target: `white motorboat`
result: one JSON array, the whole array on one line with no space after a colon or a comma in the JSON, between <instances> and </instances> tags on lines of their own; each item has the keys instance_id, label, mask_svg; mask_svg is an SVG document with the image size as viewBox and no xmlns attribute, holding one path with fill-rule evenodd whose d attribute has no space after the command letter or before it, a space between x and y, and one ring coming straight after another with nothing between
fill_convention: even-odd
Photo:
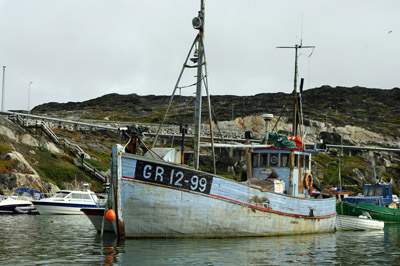
<instances>
[{"instance_id":1,"label":"white motorboat","mask_svg":"<svg viewBox=\"0 0 400 266\"><path fill-rule=\"evenodd\" d=\"M85 214L80 210L83 208L95 208L101 206L102 203L99 199L95 193L89 190L82 191L60 190L50 197L35 201L32 202L39 212L41 214L78 214Z\"/></svg>"},{"instance_id":2,"label":"white motorboat","mask_svg":"<svg viewBox=\"0 0 400 266\"><path fill-rule=\"evenodd\" d=\"M356 231L377 230L383 230L384 228L384 222L382 221L372 219L370 215L367 213L363 213L363 214L359 216L339 215L336 216L336 230L339 231Z\"/></svg>"},{"instance_id":3,"label":"white motorboat","mask_svg":"<svg viewBox=\"0 0 400 266\"><path fill-rule=\"evenodd\" d=\"M43 194L38 191L26 188L19 188L13 192L10 196L3 198L0 202L0 213L13 214L20 214L35 213L36 209L31 202L35 199L39 200L39 199L43 198Z\"/></svg>"}]
</instances>

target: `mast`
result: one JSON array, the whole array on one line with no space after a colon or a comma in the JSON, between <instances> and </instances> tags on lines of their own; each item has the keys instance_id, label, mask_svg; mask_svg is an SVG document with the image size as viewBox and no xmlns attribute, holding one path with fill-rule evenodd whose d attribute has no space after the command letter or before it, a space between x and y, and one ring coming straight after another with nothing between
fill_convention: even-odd
<instances>
[{"instance_id":1,"label":"mast","mask_svg":"<svg viewBox=\"0 0 400 266\"><path fill-rule=\"evenodd\" d=\"M200 140L201 122L201 116L202 94L202 72L204 57L203 36L204 38L204 0L201 0L201 4L200 9L198 16L193 19L192 22L194 28L199 30L197 41L198 52L197 73L196 99L195 103L194 118L195 131L194 136L194 166L193 164L194 169L199 169Z\"/></svg>"},{"instance_id":2,"label":"mast","mask_svg":"<svg viewBox=\"0 0 400 266\"><path fill-rule=\"evenodd\" d=\"M193 42L189 52L183 65L179 76L169 101L168 105L158 129L152 145L152 149L154 148L157 142L160 131L166 119L167 114L170 108L177 89L185 88L179 86L179 84L185 68L197 68L197 82L192 85L196 85L196 95L194 115L194 123L195 127L194 140L194 169L199 169L200 140L201 122L202 92L202 84L204 81L204 86L206 90L209 108L210 130L214 169L214 173L216 173L215 155L212 128L212 120L210 95L208 89L207 73L205 52L203 40L204 32L204 17L205 13L204 4L204 0L200 0L201 3L200 10L197 17L193 18L192 22L193 28L199 31L199 32ZM188 65L189 58L194 63L197 65ZM194 48L193 58L190 57ZM203 66L205 74L203 76Z\"/></svg>"},{"instance_id":3,"label":"mast","mask_svg":"<svg viewBox=\"0 0 400 266\"><path fill-rule=\"evenodd\" d=\"M297 118L299 110L298 101L297 85L298 67L298 49L305 48L315 48L315 46L302 46L302 42L301 40L300 45L296 44L295 46L279 46L275 48L284 48L295 49L295 61L294 80L294 85L293 94L294 98L293 117L293 122L292 135L295 136L297 135Z\"/></svg>"}]
</instances>

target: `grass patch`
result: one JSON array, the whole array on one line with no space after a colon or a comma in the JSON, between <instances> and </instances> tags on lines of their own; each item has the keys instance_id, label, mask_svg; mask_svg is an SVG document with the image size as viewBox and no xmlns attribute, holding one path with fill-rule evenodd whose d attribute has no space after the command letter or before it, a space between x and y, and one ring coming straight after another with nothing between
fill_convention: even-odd
<instances>
[{"instance_id":1,"label":"grass patch","mask_svg":"<svg viewBox=\"0 0 400 266\"><path fill-rule=\"evenodd\" d=\"M74 159L70 156L63 154L53 154L44 149L40 148L35 148L31 147L31 149L34 149L36 154L32 157L30 162L33 167L41 177L43 181L52 183L56 185L61 189L65 189L64 183L70 183L74 181L83 182L92 184L92 188L101 189L102 185L97 182L93 181L86 173L77 167L73 163Z\"/></svg>"},{"instance_id":2,"label":"grass patch","mask_svg":"<svg viewBox=\"0 0 400 266\"><path fill-rule=\"evenodd\" d=\"M95 158L99 160L108 166L110 161L111 155L111 149L108 151L101 151L90 149L85 149L85 153L86 151L90 156Z\"/></svg>"},{"instance_id":3,"label":"grass patch","mask_svg":"<svg viewBox=\"0 0 400 266\"><path fill-rule=\"evenodd\" d=\"M101 161L93 159L85 159L86 163L87 162L95 168L99 170L104 172L108 171L110 167L109 166L109 165Z\"/></svg>"},{"instance_id":4,"label":"grass patch","mask_svg":"<svg viewBox=\"0 0 400 266\"><path fill-rule=\"evenodd\" d=\"M8 174L12 172L11 171L14 167L14 165L12 161L4 159L0 159L0 173L4 174Z\"/></svg>"},{"instance_id":5,"label":"grass patch","mask_svg":"<svg viewBox=\"0 0 400 266\"><path fill-rule=\"evenodd\" d=\"M6 154L11 151L13 150L11 146L9 144L5 143L0 143L0 154Z\"/></svg>"},{"instance_id":6,"label":"grass patch","mask_svg":"<svg viewBox=\"0 0 400 266\"><path fill-rule=\"evenodd\" d=\"M52 161L54 162L49 162L45 164L42 163L34 169L39 173L43 180L48 180L46 181L54 183L61 189L65 189L63 182L71 182L77 180L84 181L90 183L91 179L82 171L73 165L69 163L65 162L56 162Z\"/></svg>"}]
</instances>

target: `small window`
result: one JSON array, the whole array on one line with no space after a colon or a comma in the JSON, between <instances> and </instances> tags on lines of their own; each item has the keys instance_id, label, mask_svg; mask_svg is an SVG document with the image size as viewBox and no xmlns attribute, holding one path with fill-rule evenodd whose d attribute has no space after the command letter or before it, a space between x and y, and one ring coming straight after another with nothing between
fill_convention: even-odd
<instances>
[{"instance_id":1,"label":"small window","mask_svg":"<svg viewBox=\"0 0 400 266\"><path fill-rule=\"evenodd\" d=\"M259 163L258 161L259 155L258 153L254 153L253 155L252 153L252 166L255 167L259 167Z\"/></svg>"},{"instance_id":2,"label":"small window","mask_svg":"<svg viewBox=\"0 0 400 266\"><path fill-rule=\"evenodd\" d=\"M363 188L363 194L364 196L368 196L368 188L369 187L365 186Z\"/></svg>"},{"instance_id":3,"label":"small window","mask_svg":"<svg viewBox=\"0 0 400 266\"><path fill-rule=\"evenodd\" d=\"M272 153L270 154L269 165L271 167L278 167L279 159L278 155L279 157L279 154L277 153Z\"/></svg>"},{"instance_id":4,"label":"small window","mask_svg":"<svg viewBox=\"0 0 400 266\"><path fill-rule=\"evenodd\" d=\"M82 199L89 200L91 200L91 198L89 194L82 194Z\"/></svg>"},{"instance_id":5,"label":"small window","mask_svg":"<svg viewBox=\"0 0 400 266\"><path fill-rule=\"evenodd\" d=\"M72 198L75 199L81 199L81 194L79 193L72 193Z\"/></svg>"},{"instance_id":6,"label":"small window","mask_svg":"<svg viewBox=\"0 0 400 266\"><path fill-rule=\"evenodd\" d=\"M295 154L294 161L295 159L294 163L294 167L297 168L298 168L298 160L299 158L298 157L300 156L296 155Z\"/></svg>"},{"instance_id":7,"label":"small window","mask_svg":"<svg viewBox=\"0 0 400 266\"><path fill-rule=\"evenodd\" d=\"M281 154L281 167L290 167L289 162L289 154Z\"/></svg>"},{"instance_id":8,"label":"small window","mask_svg":"<svg viewBox=\"0 0 400 266\"><path fill-rule=\"evenodd\" d=\"M260 166L263 167L267 167L268 155L269 154L261 154L261 159Z\"/></svg>"},{"instance_id":9,"label":"small window","mask_svg":"<svg viewBox=\"0 0 400 266\"><path fill-rule=\"evenodd\" d=\"M310 167L310 156L306 155L308 156L305 156L305 169L309 169Z\"/></svg>"},{"instance_id":10,"label":"small window","mask_svg":"<svg viewBox=\"0 0 400 266\"><path fill-rule=\"evenodd\" d=\"M368 196L374 196L375 195L375 191L374 187L369 187L368 194Z\"/></svg>"},{"instance_id":11,"label":"small window","mask_svg":"<svg viewBox=\"0 0 400 266\"><path fill-rule=\"evenodd\" d=\"M376 187L375 194L374 196L383 196L383 187Z\"/></svg>"},{"instance_id":12,"label":"small window","mask_svg":"<svg viewBox=\"0 0 400 266\"><path fill-rule=\"evenodd\" d=\"M300 167L300 168L304 168L304 155L300 155L299 157L300 161L299 159Z\"/></svg>"}]
</instances>

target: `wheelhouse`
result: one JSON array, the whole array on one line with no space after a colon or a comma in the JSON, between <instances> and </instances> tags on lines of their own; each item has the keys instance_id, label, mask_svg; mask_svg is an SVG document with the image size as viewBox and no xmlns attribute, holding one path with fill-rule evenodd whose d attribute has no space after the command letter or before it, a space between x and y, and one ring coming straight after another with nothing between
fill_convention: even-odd
<instances>
[{"instance_id":1,"label":"wheelhouse","mask_svg":"<svg viewBox=\"0 0 400 266\"><path fill-rule=\"evenodd\" d=\"M301 196L308 197L309 188L304 187L304 179L307 174L311 172L311 153L307 151L301 151L298 149L279 149L273 147L269 148L253 148L251 162L252 160L252 176L255 178L264 179L273 178L283 180L284 184L284 193L294 196Z\"/></svg>"}]
</instances>

